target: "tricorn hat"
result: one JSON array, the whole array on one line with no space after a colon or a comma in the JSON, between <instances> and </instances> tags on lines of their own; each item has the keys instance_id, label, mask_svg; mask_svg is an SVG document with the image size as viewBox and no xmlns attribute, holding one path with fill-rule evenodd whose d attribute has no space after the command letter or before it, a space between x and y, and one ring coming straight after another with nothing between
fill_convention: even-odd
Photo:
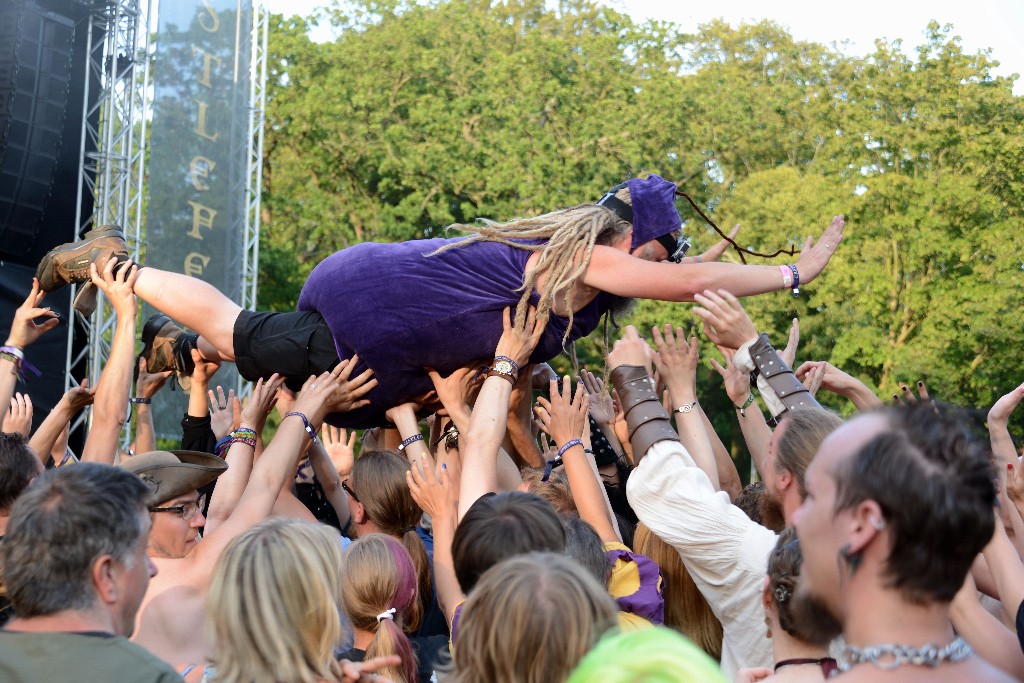
<instances>
[{"instance_id":1,"label":"tricorn hat","mask_svg":"<svg viewBox=\"0 0 1024 683\"><path fill-rule=\"evenodd\" d=\"M155 504L162 503L201 487L214 480L228 468L228 464L216 456L202 452L177 450L179 451L154 451L143 453L122 461L119 466L124 469L135 474L154 488L152 499Z\"/></svg>"}]
</instances>

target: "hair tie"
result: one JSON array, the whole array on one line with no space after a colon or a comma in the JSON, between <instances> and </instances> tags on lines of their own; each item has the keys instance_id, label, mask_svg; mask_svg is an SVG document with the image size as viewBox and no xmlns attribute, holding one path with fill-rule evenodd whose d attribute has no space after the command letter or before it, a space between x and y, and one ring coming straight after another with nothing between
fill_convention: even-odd
<instances>
[{"instance_id":1,"label":"hair tie","mask_svg":"<svg viewBox=\"0 0 1024 683\"><path fill-rule=\"evenodd\" d=\"M376 620L379 625L382 619L386 619L394 621L394 615L396 612L396 608L391 608L381 613L376 616Z\"/></svg>"},{"instance_id":2,"label":"hair tie","mask_svg":"<svg viewBox=\"0 0 1024 683\"><path fill-rule=\"evenodd\" d=\"M410 525L405 527L400 531L403 535L410 532L415 532L416 530L416 526L414 525Z\"/></svg>"}]
</instances>

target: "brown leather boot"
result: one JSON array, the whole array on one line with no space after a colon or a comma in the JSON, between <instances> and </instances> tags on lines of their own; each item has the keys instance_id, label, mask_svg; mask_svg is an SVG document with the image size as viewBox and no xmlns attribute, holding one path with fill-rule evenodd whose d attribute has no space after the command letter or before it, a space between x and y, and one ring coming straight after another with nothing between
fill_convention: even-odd
<instances>
[{"instance_id":1,"label":"brown leather boot","mask_svg":"<svg viewBox=\"0 0 1024 683\"><path fill-rule=\"evenodd\" d=\"M43 257L37 270L37 277L43 292L51 292L72 283L90 282L89 268L92 263L96 264L98 270L102 270L111 258L117 259L118 263L130 260L123 232L116 224L95 228L87 232L81 240L64 244L54 248Z\"/></svg>"},{"instance_id":2,"label":"brown leather boot","mask_svg":"<svg viewBox=\"0 0 1024 683\"><path fill-rule=\"evenodd\" d=\"M196 348L198 335L184 330L173 322L168 316L158 313L150 317L143 327L141 338L143 346L140 356L146 359L147 371L154 374L170 370L174 371L177 383L187 393L191 386L191 375L194 369L194 363L191 356L191 349Z\"/></svg>"}]
</instances>

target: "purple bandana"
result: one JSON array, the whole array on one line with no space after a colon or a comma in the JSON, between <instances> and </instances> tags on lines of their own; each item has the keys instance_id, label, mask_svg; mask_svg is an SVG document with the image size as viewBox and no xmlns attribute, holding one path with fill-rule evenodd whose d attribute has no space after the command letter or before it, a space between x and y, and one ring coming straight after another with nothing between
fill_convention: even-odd
<instances>
[{"instance_id":1,"label":"purple bandana","mask_svg":"<svg viewBox=\"0 0 1024 683\"><path fill-rule=\"evenodd\" d=\"M646 179L633 178L626 183L630 193L633 212L633 230L630 251L659 237L678 230L681 225L681 219L675 205L675 197L676 185L667 181L654 173Z\"/></svg>"}]
</instances>

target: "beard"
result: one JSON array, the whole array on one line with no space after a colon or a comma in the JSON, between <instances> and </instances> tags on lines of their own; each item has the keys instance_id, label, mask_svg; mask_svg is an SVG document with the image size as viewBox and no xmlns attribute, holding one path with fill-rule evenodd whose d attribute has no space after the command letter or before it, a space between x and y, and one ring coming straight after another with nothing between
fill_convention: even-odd
<instances>
[{"instance_id":1,"label":"beard","mask_svg":"<svg viewBox=\"0 0 1024 683\"><path fill-rule=\"evenodd\" d=\"M759 522L767 528L779 533L786 527L785 516L782 501L765 486L761 495L759 508L760 516Z\"/></svg>"},{"instance_id":2,"label":"beard","mask_svg":"<svg viewBox=\"0 0 1024 683\"><path fill-rule=\"evenodd\" d=\"M608 294L609 300L609 311L613 324L617 325L620 320L630 315L636 307L637 300L633 298L622 297L614 294Z\"/></svg>"},{"instance_id":3,"label":"beard","mask_svg":"<svg viewBox=\"0 0 1024 683\"><path fill-rule=\"evenodd\" d=\"M830 642L842 634L842 625L825 604L818 596L811 594L801 586L797 590L793 596L790 608L791 614L795 622L797 632L796 637L806 642L826 648Z\"/></svg>"}]
</instances>

